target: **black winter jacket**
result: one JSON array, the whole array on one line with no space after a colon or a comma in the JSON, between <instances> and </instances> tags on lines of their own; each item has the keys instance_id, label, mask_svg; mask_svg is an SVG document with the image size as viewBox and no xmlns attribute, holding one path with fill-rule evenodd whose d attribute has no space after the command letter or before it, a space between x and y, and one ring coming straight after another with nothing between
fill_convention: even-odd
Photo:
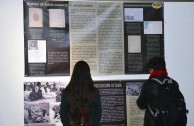
<instances>
[{"instance_id":1,"label":"black winter jacket","mask_svg":"<svg viewBox=\"0 0 194 126\"><path fill-rule=\"evenodd\" d=\"M144 126L159 126L155 124L154 119L149 110L148 105L148 103L151 108L155 108L156 104L157 104L157 100L158 88L159 84L156 81L149 79L143 84L140 95L137 100L136 102L138 107L143 110L145 110L144 121ZM163 81L165 77L166 78L170 78L165 75L159 75L154 77L155 78L160 79L158 80ZM178 83L174 80L173 79L173 84L177 91L179 91L179 87Z\"/></svg>"}]
</instances>

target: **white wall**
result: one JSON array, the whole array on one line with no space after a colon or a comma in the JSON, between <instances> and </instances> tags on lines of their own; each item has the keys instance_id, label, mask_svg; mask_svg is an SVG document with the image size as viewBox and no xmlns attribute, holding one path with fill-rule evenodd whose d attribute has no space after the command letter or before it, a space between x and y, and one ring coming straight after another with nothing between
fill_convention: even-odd
<instances>
[{"instance_id":1,"label":"white wall","mask_svg":"<svg viewBox=\"0 0 194 126\"><path fill-rule=\"evenodd\" d=\"M0 107L0 126L23 126L24 122L23 97L23 82L26 80L36 81L39 80L41 81L46 80L55 80L56 78L59 80L69 80L69 77L63 77L29 78L24 78L24 51L23 28L23 0L1 0L0 15L0 42L1 46L0 55L1 59L0 66ZM180 84L180 88L184 95L187 103L187 106L190 111L188 118L188 126L194 126L194 120L192 119L194 116L194 108L191 106L194 106L194 98L192 94L194 86L193 87L194 77L192 71L194 71L194 55L194 48L194 18L193 14L194 10L194 3L176 3L165 3L165 55L167 64L167 68L170 76L177 80ZM118 76L98 77L93 77L94 80L104 79L102 80L111 79L115 79L115 78L123 80L128 79L146 79L149 75L116 75Z\"/></svg>"},{"instance_id":2,"label":"white wall","mask_svg":"<svg viewBox=\"0 0 194 126\"><path fill-rule=\"evenodd\" d=\"M193 97L194 89L194 55L194 18L193 14L194 10L194 2L190 3L178 3L172 2L174 3L165 3L165 10L164 14L165 22L165 56L167 64L167 68L170 76L177 80L179 82L180 88L185 97L189 111L188 118L188 125L186 126L194 126L194 119L193 121L194 113L194 95Z\"/></svg>"}]
</instances>

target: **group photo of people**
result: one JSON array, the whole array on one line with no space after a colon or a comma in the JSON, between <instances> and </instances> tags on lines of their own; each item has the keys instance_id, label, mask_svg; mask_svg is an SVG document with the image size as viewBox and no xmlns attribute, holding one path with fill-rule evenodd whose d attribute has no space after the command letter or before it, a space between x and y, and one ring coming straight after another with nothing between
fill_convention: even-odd
<instances>
[{"instance_id":1,"label":"group photo of people","mask_svg":"<svg viewBox=\"0 0 194 126\"><path fill-rule=\"evenodd\" d=\"M25 126L62 126L59 113L60 108L61 96L62 91L66 85L65 82L59 82L61 81L55 82L56 81L42 82L36 81L34 82L25 82L24 85L24 122Z\"/></svg>"},{"instance_id":2,"label":"group photo of people","mask_svg":"<svg viewBox=\"0 0 194 126\"><path fill-rule=\"evenodd\" d=\"M24 120L25 124L36 123L48 123L49 121L49 104L47 103L40 103L38 104L24 104Z\"/></svg>"},{"instance_id":3,"label":"group photo of people","mask_svg":"<svg viewBox=\"0 0 194 126\"><path fill-rule=\"evenodd\" d=\"M51 101L51 100L56 102L60 102L60 98L61 92L63 89L65 85L61 83L60 82L56 84L56 82L25 82L24 85L24 101L26 101L31 102L40 100L43 101Z\"/></svg>"}]
</instances>

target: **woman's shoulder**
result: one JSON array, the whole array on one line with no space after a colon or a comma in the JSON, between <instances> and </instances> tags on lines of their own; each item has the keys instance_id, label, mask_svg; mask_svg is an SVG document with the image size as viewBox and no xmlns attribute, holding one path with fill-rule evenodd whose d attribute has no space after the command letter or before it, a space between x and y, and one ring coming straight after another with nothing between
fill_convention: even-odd
<instances>
[{"instance_id":1,"label":"woman's shoulder","mask_svg":"<svg viewBox=\"0 0 194 126\"><path fill-rule=\"evenodd\" d=\"M95 94L99 94L100 92L100 90L98 88L94 87L93 90L95 93Z\"/></svg>"},{"instance_id":2,"label":"woman's shoulder","mask_svg":"<svg viewBox=\"0 0 194 126\"><path fill-rule=\"evenodd\" d=\"M97 88L95 88L95 98L97 98L97 100L100 96L100 90Z\"/></svg>"},{"instance_id":3,"label":"woman's shoulder","mask_svg":"<svg viewBox=\"0 0 194 126\"><path fill-rule=\"evenodd\" d=\"M68 94L66 89L63 89L61 92L62 96L66 97L67 95Z\"/></svg>"}]
</instances>

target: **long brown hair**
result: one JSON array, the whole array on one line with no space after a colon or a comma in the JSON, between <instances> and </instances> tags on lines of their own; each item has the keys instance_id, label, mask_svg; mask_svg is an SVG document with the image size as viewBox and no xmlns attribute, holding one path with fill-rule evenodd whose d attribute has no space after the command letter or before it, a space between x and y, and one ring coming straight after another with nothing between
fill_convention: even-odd
<instances>
[{"instance_id":1,"label":"long brown hair","mask_svg":"<svg viewBox=\"0 0 194 126\"><path fill-rule=\"evenodd\" d=\"M84 61L79 61L75 64L74 69L69 83L65 89L66 93L67 92L69 104L70 110L68 111L72 114L73 113L81 107L83 106L87 108L88 109L90 109L96 92L96 88L94 88L94 84L92 79L91 77L89 65Z\"/></svg>"}]
</instances>

